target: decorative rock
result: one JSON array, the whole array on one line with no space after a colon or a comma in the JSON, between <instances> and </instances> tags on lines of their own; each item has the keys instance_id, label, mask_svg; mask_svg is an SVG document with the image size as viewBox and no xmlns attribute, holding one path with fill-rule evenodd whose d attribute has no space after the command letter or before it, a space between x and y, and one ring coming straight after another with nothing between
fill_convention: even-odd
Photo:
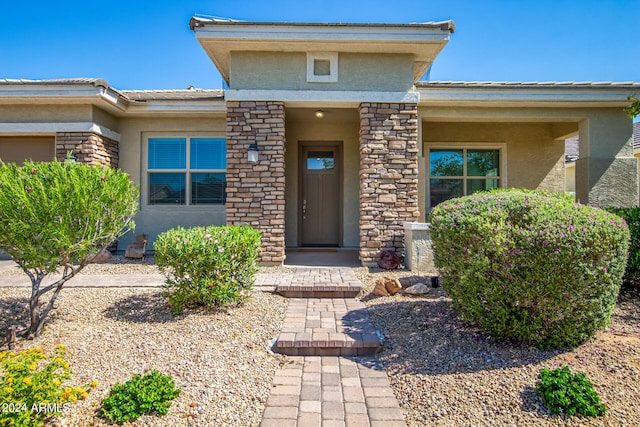
<instances>
[{"instance_id":1,"label":"decorative rock","mask_svg":"<svg viewBox=\"0 0 640 427\"><path fill-rule=\"evenodd\" d=\"M383 277L378 279L372 293L377 296L387 296L394 295L400 291L402 287L398 279L386 277Z\"/></svg>"},{"instance_id":2,"label":"decorative rock","mask_svg":"<svg viewBox=\"0 0 640 427\"><path fill-rule=\"evenodd\" d=\"M389 296L389 293L386 288L384 278L381 278L376 281L376 284L372 292L374 295L379 296Z\"/></svg>"},{"instance_id":3,"label":"decorative rock","mask_svg":"<svg viewBox=\"0 0 640 427\"><path fill-rule=\"evenodd\" d=\"M406 289L405 288L405 293L412 295L422 295L428 293L429 289L424 283L418 283Z\"/></svg>"},{"instance_id":4,"label":"decorative rock","mask_svg":"<svg viewBox=\"0 0 640 427\"><path fill-rule=\"evenodd\" d=\"M387 291L390 295L394 295L399 292L402 288L402 287L398 279L392 278L384 278L385 282L385 287Z\"/></svg>"},{"instance_id":5,"label":"decorative rock","mask_svg":"<svg viewBox=\"0 0 640 427\"><path fill-rule=\"evenodd\" d=\"M126 258L136 258L140 259L144 258L146 250L146 246L148 239L148 234L142 234L136 236L134 244L133 242L126 248L125 255Z\"/></svg>"},{"instance_id":6,"label":"decorative rock","mask_svg":"<svg viewBox=\"0 0 640 427\"><path fill-rule=\"evenodd\" d=\"M394 252L390 250L385 250L380 253L377 263L380 268L389 270L396 269L400 263L400 257Z\"/></svg>"},{"instance_id":7,"label":"decorative rock","mask_svg":"<svg viewBox=\"0 0 640 427\"><path fill-rule=\"evenodd\" d=\"M98 253L91 261L92 262L102 262L107 260L111 258L112 256L111 252L110 252L106 249L104 249Z\"/></svg>"}]
</instances>

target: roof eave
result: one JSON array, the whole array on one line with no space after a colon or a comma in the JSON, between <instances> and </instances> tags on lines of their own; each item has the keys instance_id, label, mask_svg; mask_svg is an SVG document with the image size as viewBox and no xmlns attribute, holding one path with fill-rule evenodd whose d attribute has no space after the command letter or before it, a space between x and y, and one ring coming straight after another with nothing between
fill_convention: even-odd
<instances>
[{"instance_id":1,"label":"roof eave","mask_svg":"<svg viewBox=\"0 0 640 427\"><path fill-rule=\"evenodd\" d=\"M304 23L273 23L245 22L193 17L190 24L203 48L227 83L229 83L231 51L257 51L302 52L324 51L366 53L408 53L414 55L415 67L415 82L421 77L446 44L455 28L453 21L409 24L340 24Z\"/></svg>"},{"instance_id":2,"label":"roof eave","mask_svg":"<svg viewBox=\"0 0 640 427\"><path fill-rule=\"evenodd\" d=\"M454 82L420 82L416 87L420 94L420 106L500 107L524 106L541 107L624 107L629 105L628 95L640 92L640 84L632 82L612 83L573 83L567 82L553 83L515 83L504 82L500 83Z\"/></svg>"}]
</instances>

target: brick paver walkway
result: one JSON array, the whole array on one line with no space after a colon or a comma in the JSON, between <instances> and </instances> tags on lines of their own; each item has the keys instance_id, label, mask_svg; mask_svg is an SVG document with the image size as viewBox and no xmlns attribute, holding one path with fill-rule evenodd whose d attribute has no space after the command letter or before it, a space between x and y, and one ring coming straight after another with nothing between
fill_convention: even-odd
<instances>
[{"instance_id":1,"label":"brick paver walkway","mask_svg":"<svg viewBox=\"0 0 640 427\"><path fill-rule=\"evenodd\" d=\"M351 268L296 268L294 272L290 273L275 273L257 274L256 279L255 286L259 288L275 288L279 294L291 298L332 298L355 297L360 293L361 285L354 272Z\"/></svg>"},{"instance_id":2,"label":"brick paver walkway","mask_svg":"<svg viewBox=\"0 0 640 427\"><path fill-rule=\"evenodd\" d=\"M391 388L388 377L377 358L370 355L379 350L380 343L366 308L362 302L354 298L343 298L342 294L344 287L360 290L361 286L352 269L297 269L293 274L263 275L258 281L260 286L274 286L280 293L299 292L285 286L302 286L306 298L295 297L290 299L282 330L275 345L276 351L290 355L289 363L276 372L269 397L262 418L261 427L328 427L332 426L353 427L387 427L406 426L401 410ZM326 298L326 292L335 292L332 298Z\"/></svg>"},{"instance_id":3,"label":"brick paver walkway","mask_svg":"<svg viewBox=\"0 0 640 427\"><path fill-rule=\"evenodd\" d=\"M282 329L277 341L276 351L286 355L359 356L376 354L380 347L379 340L366 308L362 302L353 298L349 299L341 298L297 298L290 299Z\"/></svg>"}]
</instances>

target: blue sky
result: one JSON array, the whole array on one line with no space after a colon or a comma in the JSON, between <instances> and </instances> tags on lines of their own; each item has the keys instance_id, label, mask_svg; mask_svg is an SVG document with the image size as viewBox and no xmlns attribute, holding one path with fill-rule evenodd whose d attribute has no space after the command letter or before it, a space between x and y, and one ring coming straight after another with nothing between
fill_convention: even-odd
<instances>
[{"instance_id":1,"label":"blue sky","mask_svg":"<svg viewBox=\"0 0 640 427\"><path fill-rule=\"evenodd\" d=\"M289 0L162 0L24 1L6 0L0 9L0 78L43 79L77 77L101 77L118 89L183 89L190 85L201 88L220 88L223 81L188 27L189 18L197 13L250 21L351 22L405 23L453 19L458 29L433 65L431 80L505 81L640 81L640 40L637 23L640 16L640 0L485 0L378 0L360 1L338 0L293 1Z\"/></svg>"}]
</instances>

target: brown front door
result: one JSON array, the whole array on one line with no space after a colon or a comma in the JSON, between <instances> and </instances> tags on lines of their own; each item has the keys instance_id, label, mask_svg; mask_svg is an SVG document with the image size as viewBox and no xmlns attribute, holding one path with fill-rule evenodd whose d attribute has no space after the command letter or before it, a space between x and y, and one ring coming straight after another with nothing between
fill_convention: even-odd
<instances>
[{"instance_id":1,"label":"brown front door","mask_svg":"<svg viewBox=\"0 0 640 427\"><path fill-rule=\"evenodd\" d=\"M319 144L303 143L300 150L301 182L300 214L301 226L301 246L338 246L340 242L340 224L341 218L340 187L341 165L339 144Z\"/></svg>"}]
</instances>

